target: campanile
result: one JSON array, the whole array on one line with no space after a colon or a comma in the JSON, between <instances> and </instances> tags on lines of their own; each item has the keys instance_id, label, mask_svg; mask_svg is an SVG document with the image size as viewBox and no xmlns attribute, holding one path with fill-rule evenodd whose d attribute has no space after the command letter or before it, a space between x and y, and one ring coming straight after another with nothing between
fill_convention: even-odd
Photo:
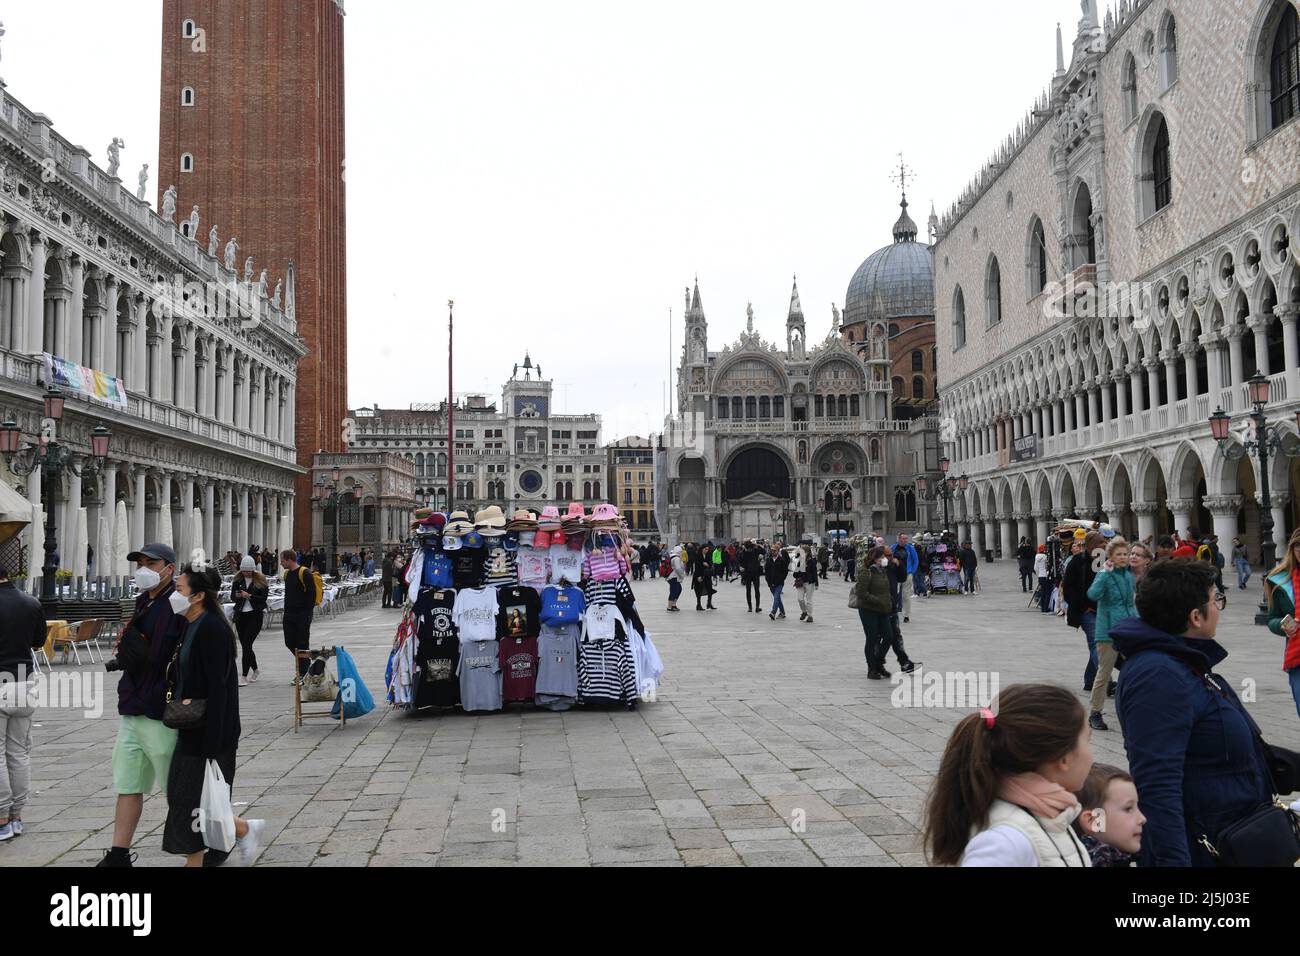
<instances>
[{"instance_id":1,"label":"campanile","mask_svg":"<svg viewBox=\"0 0 1300 956\"><path fill-rule=\"evenodd\" d=\"M297 328L309 351L298 366L295 427L298 464L310 469L314 452L345 452L342 433L347 412L346 235L344 143L344 13L342 0L163 0L158 209L167 186L176 185L178 222L197 204L200 214L199 241L206 249L210 227L217 225L221 251L232 236L238 239L238 271L248 256L254 257L254 280L266 268L270 286L287 277L292 261ZM312 501L309 474L299 478L296 488L294 542L309 545Z\"/></svg>"}]
</instances>

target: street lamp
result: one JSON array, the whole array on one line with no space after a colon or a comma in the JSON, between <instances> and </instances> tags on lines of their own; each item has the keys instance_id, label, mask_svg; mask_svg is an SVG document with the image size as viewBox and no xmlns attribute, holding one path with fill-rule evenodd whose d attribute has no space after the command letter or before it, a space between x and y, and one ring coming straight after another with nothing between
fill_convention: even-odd
<instances>
[{"instance_id":1,"label":"street lamp","mask_svg":"<svg viewBox=\"0 0 1300 956\"><path fill-rule=\"evenodd\" d=\"M13 474L25 477L39 469L45 482L45 559L42 568L41 602L48 620L57 618L56 576L58 569L54 562L54 554L57 549L54 500L54 491L60 475L66 469L78 477L93 476L101 472L110 447L111 432L102 424L95 426L90 435L91 459L80 467L75 464L73 450L57 441L57 428L63 417L66 399L58 388L52 385L47 388L43 404L44 417L54 423L55 429L48 434L44 429L37 443L21 450L21 429L11 418L0 424L0 448Z\"/></svg>"},{"instance_id":2,"label":"street lamp","mask_svg":"<svg viewBox=\"0 0 1300 956\"><path fill-rule=\"evenodd\" d=\"M330 574L334 577L338 577L338 544L340 516L339 511L340 502L345 495L352 494L360 498L364 488L359 484L355 484L350 492L340 489L341 470L337 465L330 469L329 481L323 474L318 478L314 488L315 496L321 503L323 509L333 509L333 519L331 526Z\"/></svg>"},{"instance_id":3,"label":"street lamp","mask_svg":"<svg viewBox=\"0 0 1300 956\"><path fill-rule=\"evenodd\" d=\"M1231 418L1220 406L1209 418L1211 433L1222 454L1230 461L1237 461L1253 452L1259 462L1261 501L1260 527L1261 537L1261 557L1266 575L1273 567L1276 560L1276 544L1273 537L1274 522L1272 517L1268 462L1271 454L1280 454L1289 458L1300 457L1300 449L1287 447L1282 443L1283 432L1275 425L1268 425L1264 410L1270 398L1270 380L1258 371L1246 382L1248 397L1254 408L1249 414L1254 426L1252 434L1239 444L1231 443ZM1261 602L1255 617L1256 625L1267 625L1269 617L1267 603ZM1297 427L1300 430L1300 411L1296 411Z\"/></svg>"}]
</instances>

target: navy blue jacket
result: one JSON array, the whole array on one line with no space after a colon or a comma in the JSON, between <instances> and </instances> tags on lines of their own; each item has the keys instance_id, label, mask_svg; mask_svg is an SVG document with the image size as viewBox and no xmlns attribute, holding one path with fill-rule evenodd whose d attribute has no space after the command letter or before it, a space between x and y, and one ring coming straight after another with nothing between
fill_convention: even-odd
<instances>
[{"instance_id":1,"label":"navy blue jacket","mask_svg":"<svg viewBox=\"0 0 1300 956\"><path fill-rule=\"evenodd\" d=\"M1198 841L1203 833L1213 842L1220 830L1271 800L1272 786L1265 756L1229 680L1211 672L1228 654L1218 642L1170 635L1133 617L1116 622L1110 633L1115 648L1124 658L1115 702L1130 768L1146 822L1138 866L1214 866L1214 858Z\"/></svg>"}]
</instances>

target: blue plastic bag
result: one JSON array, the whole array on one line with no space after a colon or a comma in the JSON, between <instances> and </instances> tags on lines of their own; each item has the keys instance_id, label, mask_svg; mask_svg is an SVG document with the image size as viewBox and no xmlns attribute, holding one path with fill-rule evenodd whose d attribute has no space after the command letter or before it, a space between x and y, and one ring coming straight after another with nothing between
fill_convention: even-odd
<instances>
[{"instance_id":1,"label":"blue plastic bag","mask_svg":"<svg viewBox=\"0 0 1300 956\"><path fill-rule=\"evenodd\" d=\"M340 713L340 703L342 703L347 719L354 719L364 715L374 709L374 700L361 678L353 658L340 645L334 648L339 684L339 693L336 697L330 713L332 717L338 718Z\"/></svg>"}]
</instances>

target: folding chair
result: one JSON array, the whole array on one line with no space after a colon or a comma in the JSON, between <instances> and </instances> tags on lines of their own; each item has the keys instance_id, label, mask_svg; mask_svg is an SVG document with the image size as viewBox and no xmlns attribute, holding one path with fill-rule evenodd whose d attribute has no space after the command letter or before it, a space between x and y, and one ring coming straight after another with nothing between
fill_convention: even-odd
<instances>
[{"instance_id":1,"label":"folding chair","mask_svg":"<svg viewBox=\"0 0 1300 956\"><path fill-rule=\"evenodd\" d=\"M104 625L103 619L90 619L80 623L72 638L74 653L79 645L86 647L91 663L98 663L95 659L95 652L98 647L98 639Z\"/></svg>"}]
</instances>

